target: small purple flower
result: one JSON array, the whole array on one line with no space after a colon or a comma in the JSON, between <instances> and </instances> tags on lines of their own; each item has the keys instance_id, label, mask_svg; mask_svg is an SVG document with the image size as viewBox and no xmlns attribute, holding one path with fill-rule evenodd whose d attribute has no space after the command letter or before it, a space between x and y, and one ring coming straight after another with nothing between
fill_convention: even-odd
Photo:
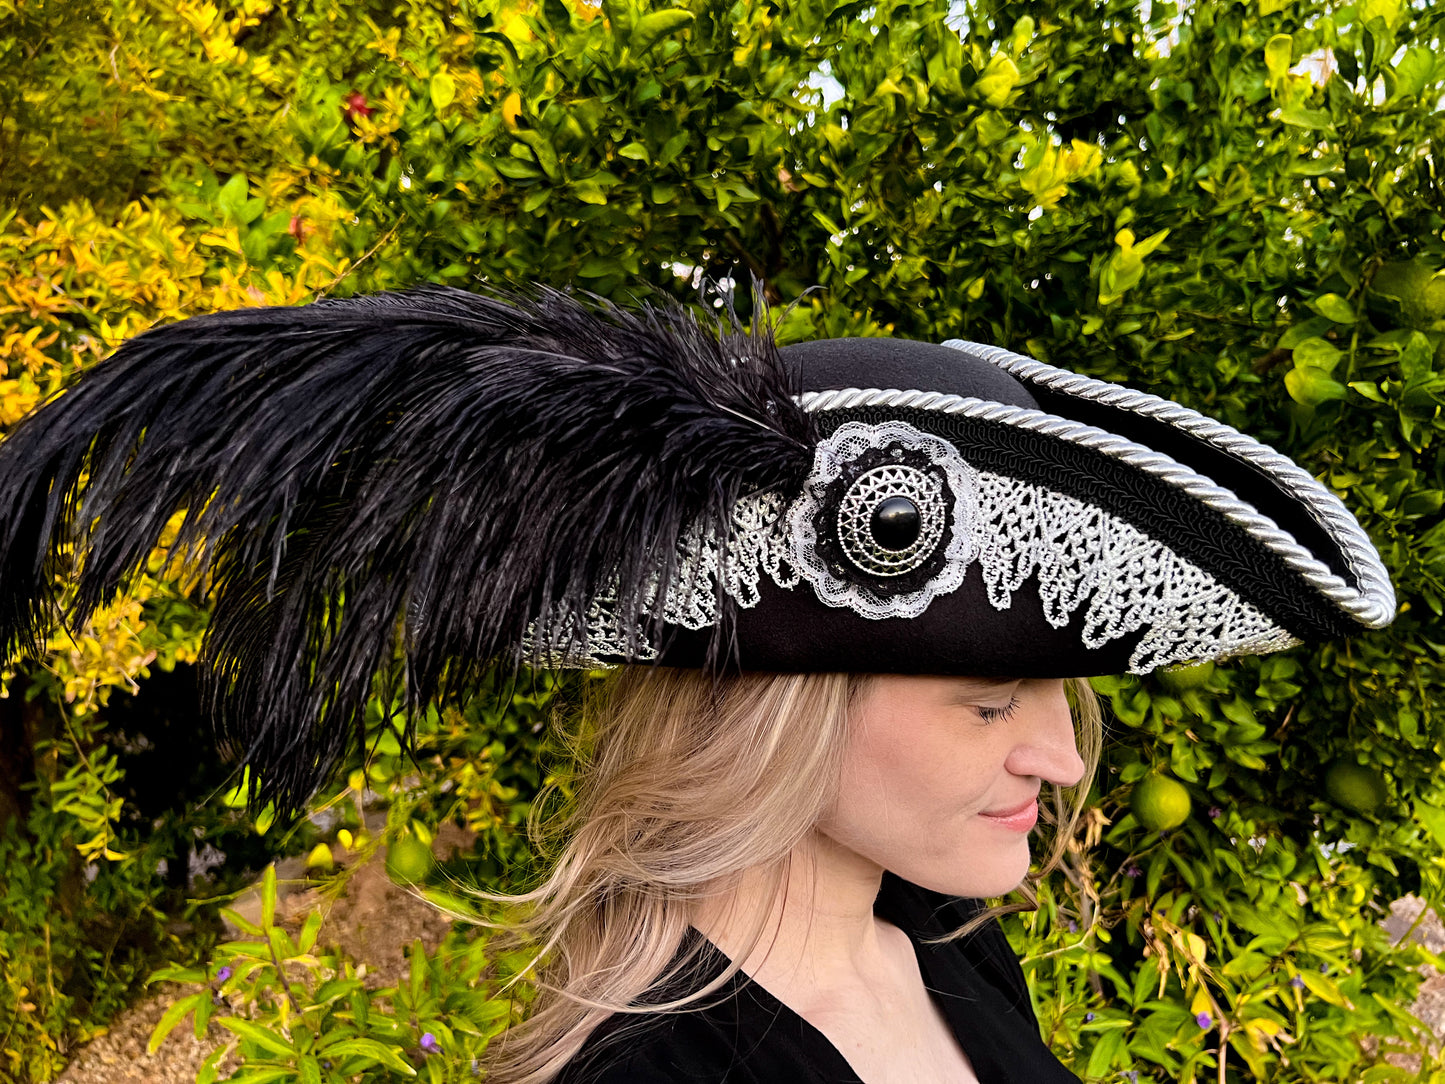
<instances>
[{"instance_id":1,"label":"small purple flower","mask_svg":"<svg viewBox=\"0 0 1445 1084\"><path fill-rule=\"evenodd\" d=\"M1123 870L1124 876L1129 877L1136 878L1142 875L1142 869L1135 864L1131 864Z\"/></svg>"},{"instance_id":2,"label":"small purple flower","mask_svg":"<svg viewBox=\"0 0 1445 1084\"><path fill-rule=\"evenodd\" d=\"M427 1032L422 1035L419 1045L422 1050L429 1054L435 1053L440 1049L438 1041L433 1033Z\"/></svg>"},{"instance_id":3,"label":"small purple flower","mask_svg":"<svg viewBox=\"0 0 1445 1084\"><path fill-rule=\"evenodd\" d=\"M230 979L233 974L232 968L228 966L223 966L216 972L216 981L223 983Z\"/></svg>"},{"instance_id":4,"label":"small purple flower","mask_svg":"<svg viewBox=\"0 0 1445 1084\"><path fill-rule=\"evenodd\" d=\"M1209 1013L1205 1012L1200 1012L1196 1017L1196 1022L1201 1029L1207 1030L1212 1027L1213 1021Z\"/></svg>"},{"instance_id":5,"label":"small purple flower","mask_svg":"<svg viewBox=\"0 0 1445 1084\"><path fill-rule=\"evenodd\" d=\"M1078 929L1077 921L1069 920L1066 923L1066 927L1070 933L1077 933Z\"/></svg>"},{"instance_id":6,"label":"small purple flower","mask_svg":"<svg viewBox=\"0 0 1445 1084\"><path fill-rule=\"evenodd\" d=\"M1131 1070L1123 1072L1123 1076L1132 1084L1137 1084L1139 1075L1138 1071Z\"/></svg>"},{"instance_id":7,"label":"small purple flower","mask_svg":"<svg viewBox=\"0 0 1445 1084\"><path fill-rule=\"evenodd\" d=\"M1297 975L1291 979L1290 983L1292 987L1298 990L1305 988L1305 983L1301 976Z\"/></svg>"},{"instance_id":8,"label":"small purple flower","mask_svg":"<svg viewBox=\"0 0 1445 1084\"><path fill-rule=\"evenodd\" d=\"M1223 813L1223 809L1217 806L1212 806L1208 811L1208 816L1213 820L1217 820Z\"/></svg>"},{"instance_id":9,"label":"small purple flower","mask_svg":"<svg viewBox=\"0 0 1445 1084\"><path fill-rule=\"evenodd\" d=\"M1329 969L1327 964L1321 963L1318 968L1319 972L1322 974L1328 974Z\"/></svg>"},{"instance_id":10,"label":"small purple flower","mask_svg":"<svg viewBox=\"0 0 1445 1084\"><path fill-rule=\"evenodd\" d=\"M1095 1012L1089 1012L1085 1014L1084 1021L1086 1023L1092 1022L1095 1018Z\"/></svg>"}]
</instances>

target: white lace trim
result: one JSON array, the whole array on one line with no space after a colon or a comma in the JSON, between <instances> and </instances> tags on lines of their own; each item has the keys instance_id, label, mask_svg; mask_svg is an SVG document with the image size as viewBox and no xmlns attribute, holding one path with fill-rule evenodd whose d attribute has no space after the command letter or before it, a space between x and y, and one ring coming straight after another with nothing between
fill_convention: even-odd
<instances>
[{"instance_id":1,"label":"white lace trim","mask_svg":"<svg viewBox=\"0 0 1445 1084\"><path fill-rule=\"evenodd\" d=\"M1046 620L1056 629L1067 626L1081 606L1086 606L1081 641L1092 650L1141 629L1146 631L1130 655L1130 671L1142 673L1173 664L1282 650L1300 641L1205 571L1123 520L1083 501L1008 477L980 471L980 565L990 603L999 611L1011 608L1014 593L1031 577L1035 580Z\"/></svg>"},{"instance_id":2,"label":"white lace trim","mask_svg":"<svg viewBox=\"0 0 1445 1084\"><path fill-rule=\"evenodd\" d=\"M1062 629L1083 608L1082 643L1091 650L1143 629L1128 666L1137 674L1171 665L1283 650L1301 642L1200 567L1116 516L1077 499L1006 476L975 470L965 463L965 499L956 501L953 539L958 551L929 589L887 601L808 564L816 538L808 538L819 494L809 488L789 509L776 491L757 492L737 502L733 533L724 556L713 532L694 531L684 541L678 580L667 597L666 621L694 630L718 623L720 589L743 609L757 606L763 576L790 590L806 577L824 602L870 617L917 616L937 596L957 589L973 559L979 563L990 604L999 611L1010 609L1021 585L1033 578L1049 625ZM539 657L555 666L603 667L602 658L656 659L657 649L619 619L613 598L604 598L590 605L583 630L565 622L553 622L553 643ZM892 613L888 602L911 599Z\"/></svg>"},{"instance_id":3,"label":"white lace trim","mask_svg":"<svg viewBox=\"0 0 1445 1084\"><path fill-rule=\"evenodd\" d=\"M1170 665L1283 650L1301 642L1204 570L1123 520L1083 501L1006 476L976 471L977 510L967 542L980 566L990 603L1000 612L1012 606L1014 593L1033 578L1049 625L1063 629L1083 607L1082 643L1092 650L1144 629L1130 657L1129 670L1139 674ZM759 600L758 584L764 571L782 588L795 588L801 578L794 565L798 538L784 527L797 516L798 501L785 519L779 494L763 492L740 501L737 521L751 525L730 546L724 590L743 608L753 608ZM717 624L718 549L714 545L690 550L678 587L669 598L668 620L696 630ZM844 606L868 618L883 616L862 591L818 592L829 605ZM620 654L626 638L614 618L599 641L589 623L589 654ZM948 580L961 582L970 561L950 567Z\"/></svg>"}]
</instances>

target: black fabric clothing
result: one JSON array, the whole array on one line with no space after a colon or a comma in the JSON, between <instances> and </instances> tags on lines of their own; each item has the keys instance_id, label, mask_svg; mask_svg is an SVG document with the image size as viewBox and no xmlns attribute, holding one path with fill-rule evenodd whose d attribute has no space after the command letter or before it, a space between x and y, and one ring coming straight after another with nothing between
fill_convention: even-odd
<instances>
[{"instance_id":1,"label":"black fabric clothing","mask_svg":"<svg viewBox=\"0 0 1445 1084\"><path fill-rule=\"evenodd\" d=\"M595 1033L557 1081L564 1084L857 1084L859 1077L822 1033L741 973L694 1011L648 1015L615 1015ZM1041 1039L1019 963L998 924L992 921L961 941L930 945L926 941L962 926L982 906L975 901L953 900L886 874L874 912L903 930L914 944L922 976L982 1084L1078 1084L1078 1078L1056 1059ZM726 956L708 944L701 974L715 978L727 965Z\"/></svg>"}]
</instances>

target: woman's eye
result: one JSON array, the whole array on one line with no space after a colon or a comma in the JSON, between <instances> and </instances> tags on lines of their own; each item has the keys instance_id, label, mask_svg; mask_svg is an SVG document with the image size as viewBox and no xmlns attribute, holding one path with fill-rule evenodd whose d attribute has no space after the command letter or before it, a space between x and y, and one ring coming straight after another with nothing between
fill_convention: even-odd
<instances>
[{"instance_id":1,"label":"woman's eye","mask_svg":"<svg viewBox=\"0 0 1445 1084\"><path fill-rule=\"evenodd\" d=\"M989 723L1006 719L1012 716L1020 704L1018 697L1014 696L1006 706L1000 707L976 706L975 710L982 720Z\"/></svg>"}]
</instances>

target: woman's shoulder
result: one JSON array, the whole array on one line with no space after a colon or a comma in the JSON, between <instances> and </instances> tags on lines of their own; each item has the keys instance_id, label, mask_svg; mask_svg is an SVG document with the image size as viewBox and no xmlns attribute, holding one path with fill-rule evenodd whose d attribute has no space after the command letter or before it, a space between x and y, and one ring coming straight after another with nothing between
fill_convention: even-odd
<instances>
[{"instance_id":1,"label":"woman's shoulder","mask_svg":"<svg viewBox=\"0 0 1445 1084\"><path fill-rule=\"evenodd\" d=\"M755 1084L786 1078L804 1081L794 1070L808 1064L800 1035L789 1035L788 1019L779 1017L751 983L737 982L701 999L699 1006L679 1011L614 1015L597 1029L555 1084Z\"/></svg>"},{"instance_id":2,"label":"woman's shoulder","mask_svg":"<svg viewBox=\"0 0 1445 1084\"><path fill-rule=\"evenodd\" d=\"M731 1051L701 1012L660 1013L611 1017L592 1037L557 1079L556 1084L672 1084L677 1081L700 1079L724 1080Z\"/></svg>"}]
</instances>

